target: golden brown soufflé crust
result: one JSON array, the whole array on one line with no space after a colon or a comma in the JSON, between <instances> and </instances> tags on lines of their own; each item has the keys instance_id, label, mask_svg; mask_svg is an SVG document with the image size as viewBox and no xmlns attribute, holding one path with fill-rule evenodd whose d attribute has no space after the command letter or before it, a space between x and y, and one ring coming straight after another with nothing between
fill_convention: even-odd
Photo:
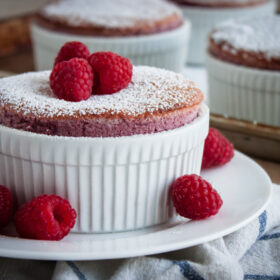
<instances>
[{"instance_id":1,"label":"golden brown souffl\u00e9 crust","mask_svg":"<svg viewBox=\"0 0 280 280\"><path fill-rule=\"evenodd\" d=\"M220 44L216 44L213 39L210 39L209 53L215 57L224 61L244 66L249 67L260 69L273 70L280 70L280 58L274 58L272 57L269 61L266 57L264 53L257 53L250 51L241 50L237 50L234 54L230 51L231 47L230 44L226 43ZM227 47L224 46L227 45Z\"/></svg>"},{"instance_id":2,"label":"golden brown souffl\u00e9 crust","mask_svg":"<svg viewBox=\"0 0 280 280\"><path fill-rule=\"evenodd\" d=\"M36 17L36 23L45 28L52 30L73 34L86 35L90 36L91 35L103 37L117 37L126 36L145 35L159 33L163 31L167 31L172 30L182 25L182 19L176 14L174 14L161 20L154 21L153 25L148 24L144 21L136 22L133 26L118 28L111 28L89 24L84 23L79 26L72 26L67 22L63 19L54 19L48 18L42 14L38 13Z\"/></svg>"},{"instance_id":3,"label":"golden brown souffl\u00e9 crust","mask_svg":"<svg viewBox=\"0 0 280 280\"><path fill-rule=\"evenodd\" d=\"M183 17L180 9L170 2L165 1L143 0L90 0L56 0L45 5L37 14L36 21L39 25L48 29L62 32L82 35L115 37L153 34L162 32L172 30L183 24Z\"/></svg>"},{"instance_id":4,"label":"golden brown souffl\u00e9 crust","mask_svg":"<svg viewBox=\"0 0 280 280\"><path fill-rule=\"evenodd\" d=\"M280 15L272 15L255 16L253 17L233 19L228 20L220 24L212 31L209 37L209 47L208 51L212 56L221 60L235 64L252 68L259 69L279 71L280 69Z\"/></svg>"},{"instance_id":5,"label":"golden brown souffl\u00e9 crust","mask_svg":"<svg viewBox=\"0 0 280 280\"><path fill-rule=\"evenodd\" d=\"M270 0L261 0L241 1L214 1L216 0L210 1L206 1L188 0L174 0L172 1L180 5L193 6L199 7L216 8L238 8L254 6L260 5L268 2Z\"/></svg>"}]
</instances>

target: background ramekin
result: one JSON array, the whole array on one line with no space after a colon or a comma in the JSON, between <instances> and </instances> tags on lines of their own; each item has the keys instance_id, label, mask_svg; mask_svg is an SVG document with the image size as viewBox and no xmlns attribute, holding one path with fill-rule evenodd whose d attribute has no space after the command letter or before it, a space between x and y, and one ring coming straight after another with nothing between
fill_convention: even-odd
<instances>
[{"instance_id":1,"label":"background ramekin","mask_svg":"<svg viewBox=\"0 0 280 280\"><path fill-rule=\"evenodd\" d=\"M179 72L183 69L186 59L191 26L189 21L185 21L183 25L173 30L151 35L122 37L104 37L82 36L70 34L49 30L40 26L35 23L32 24L32 33L33 47L35 55L35 66L37 70L51 69L55 58L61 46L68 41L78 40L86 44L91 52L102 51L112 51L117 53L122 56L129 57L134 65L148 65L175 71Z\"/></svg>"},{"instance_id":2,"label":"background ramekin","mask_svg":"<svg viewBox=\"0 0 280 280\"><path fill-rule=\"evenodd\" d=\"M206 61L206 66L208 74L210 108L212 113L216 113L239 119L247 120L276 126L280 126L280 71L275 71L261 70L237 65L219 60L208 54Z\"/></svg>"},{"instance_id":3,"label":"background ramekin","mask_svg":"<svg viewBox=\"0 0 280 280\"><path fill-rule=\"evenodd\" d=\"M211 32L216 25L222 22L231 18L235 19L239 17L246 16L255 16L267 14L272 14L275 10L275 4L273 0L261 5L239 8L203 8L191 6L187 6L181 5L180 7L183 12L184 18L190 20L192 25L191 40L190 38L188 57L188 63L195 64L204 64L205 62L206 51L209 33Z\"/></svg>"},{"instance_id":4,"label":"background ramekin","mask_svg":"<svg viewBox=\"0 0 280 280\"><path fill-rule=\"evenodd\" d=\"M209 118L209 108L203 104L199 116L191 123L180 128L160 133L113 138L61 137L32 133L0 126L0 183L9 187L17 199L18 203L22 204L40 194L56 194L68 199L77 212L78 216L74 231L83 232L113 232L138 229L163 223L174 215L169 194L170 185L176 177L189 173L200 173L200 169L205 138L208 132Z\"/></svg>"}]
</instances>

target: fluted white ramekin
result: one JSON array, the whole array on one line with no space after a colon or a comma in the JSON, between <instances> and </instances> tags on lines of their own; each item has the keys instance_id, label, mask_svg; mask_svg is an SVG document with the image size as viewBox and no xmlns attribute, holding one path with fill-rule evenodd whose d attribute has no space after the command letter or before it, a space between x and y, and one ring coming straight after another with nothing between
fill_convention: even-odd
<instances>
[{"instance_id":1,"label":"fluted white ramekin","mask_svg":"<svg viewBox=\"0 0 280 280\"><path fill-rule=\"evenodd\" d=\"M240 66L217 59L210 55L207 55L206 67L208 72L209 92L209 99L211 112L220 114L240 119L272 125L280 127L280 71L273 71L263 70Z\"/></svg>"},{"instance_id":2,"label":"fluted white ramekin","mask_svg":"<svg viewBox=\"0 0 280 280\"><path fill-rule=\"evenodd\" d=\"M130 58L134 65L146 65L153 66L179 72L183 69L186 59L191 26L189 21L185 21L181 26L173 30L150 35L144 35L124 37L99 37L75 35L49 30L40 26L35 23L32 24L32 34L33 46L35 57L35 65L37 70L51 69L55 58L61 46L68 41L78 40L86 44L91 52L102 51L112 51L122 56Z\"/></svg>"},{"instance_id":3,"label":"fluted white ramekin","mask_svg":"<svg viewBox=\"0 0 280 280\"><path fill-rule=\"evenodd\" d=\"M268 14L272 14L275 10L275 4L274 0L272 0L266 3L254 6L239 8L208 8L189 6L184 5L180 6L183 12L184 18L190 20L192 25L191 40L190 38L188 57L188 63L195 64L204 64L205 62L206 51L209 33L211 32L216 25L226 20L233 18L255 16Z\"/></svg>"},{"instance_id":4,"label":"fluted white ramekin","mask_svg":"<svg viewBox=\"0 0 280 280\"><path fill-rule=\"evenodd\" d=\"M184 174L194 173L199 174L201 165L204 142L208 131L209 119L209 111L206 105L203 105L198 117L191 123L179 128L160 133L111 138L63 137L45 135L32 133L0 126L0 183L10 188L20 205L40 194L55 194L68 199L77 212L78 218L74 230L80 232L112 232L138 229L167 222L174 214L169 195L169 187L175 178Z\"/></svg>"}]
</instances>

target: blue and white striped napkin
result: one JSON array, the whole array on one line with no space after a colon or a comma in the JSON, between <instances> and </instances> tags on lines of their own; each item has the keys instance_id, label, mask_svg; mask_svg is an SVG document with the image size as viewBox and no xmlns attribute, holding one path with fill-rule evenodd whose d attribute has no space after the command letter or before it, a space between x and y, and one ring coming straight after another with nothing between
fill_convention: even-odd
<instances>
[{"instance_id":1,"label":"blue and white striped napkin","mask_svg":"<svg viewBox=\"0 0 280 280\"><path fill-rule=\"evenodd\" d=\"M208 243L178 251L150 257L144 257L121 260L80 262L58 262L54 271L52 280L101 280L105 279L116 280L143 280L147 279L160 280L174 279L205 280L223 279L236 280L242 279L267 280L280 280L280 186L273 186L273 198L265 211L255 220L245 227L225 237Z\"/></svg>"}]
</instances>

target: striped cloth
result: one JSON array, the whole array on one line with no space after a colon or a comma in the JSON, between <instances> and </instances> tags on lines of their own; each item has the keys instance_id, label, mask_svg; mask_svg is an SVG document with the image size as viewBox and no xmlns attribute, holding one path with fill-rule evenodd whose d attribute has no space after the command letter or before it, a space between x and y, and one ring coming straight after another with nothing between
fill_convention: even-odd
<instances>
[{"instance_id":1,"label":"striped cloth","mask_svg":"<svg viewBox=\"0 0 280 280\"><path fill-rule=\"evenodd\" d=\"M265 280L280 280L280 186L273 186L273 199L264 212L256 219L248 225L240 230L222 238L197 246L178 251L163 254L149 257L144 257L120 260L100 261L78 262L58 262L57 264L49 262L29 261L11 260L0 258L0 280L36 279L45 280L49 279L56 280L142 280L150 279L157 280L183 280L187 279L192 280L237 280L242 279Z\"/></svg>"},{"instance_id":2,"label":"striped cloth","mask_svg":"<svg viewBox=\"0 0 280 280\"><path fill-rule=\"evenodd\" d=\"M200 280L229 279L236 280L240 279L269 280L280 280L280 186L273 186L273 199L265 211L255 220L245 227L223 238L197 246L174 252L159 255L151 257L142 257L123 260L80 262L59 262L54 272L53 280L101 280L105 279L116 280L142 280L146 279L161 280L178 279Z\"/></svg>"}]
</instances>

